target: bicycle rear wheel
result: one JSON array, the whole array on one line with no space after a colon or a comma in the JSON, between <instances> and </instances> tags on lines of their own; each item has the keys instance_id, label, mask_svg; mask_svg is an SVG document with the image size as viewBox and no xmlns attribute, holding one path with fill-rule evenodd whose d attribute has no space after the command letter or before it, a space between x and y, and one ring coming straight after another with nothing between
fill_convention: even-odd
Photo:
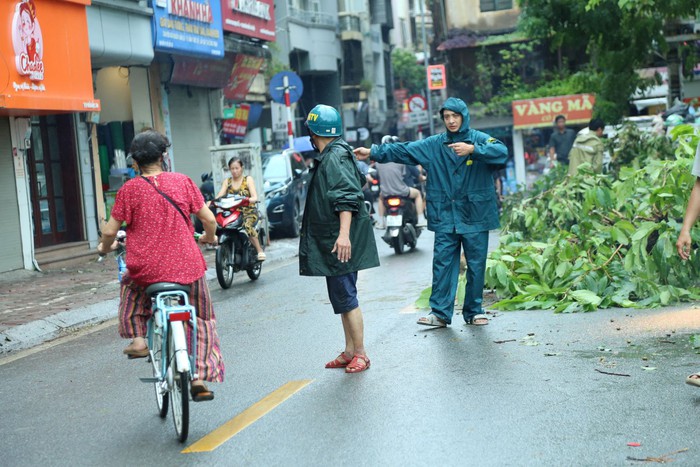
<instances>
[{"instance_id":1,"label":"bicycle rear wheel","mask_svg":"<svg viewBox=\"0 0 700 467\"><path fill-rule=\"evenodd\" d=\"M168 357L169 365L172 372L173 382L170 392L171 405L174 425L179 442L185 442L188 436L189 424L189 388L190 376L189 371L181 371L177 368L177 364L175 356L175 347L172 336L172 329L169 330L168 348L169 346Z\"/></svg>"},{"instance_id":2,"label":"bicycle rear wheel","mask_svg":"<svg viewBox=\"0 0 700 467\"><path fill-rule=\"evenodd\" d=\"M162 340L162 336L154 333L152 341L152 365L153 377L159 379L161 378L162 361L163 357ZM163 383L158 381L154 383L156 400L160 418L166 418L168 410L169 400L168 393L162 391Z\"/></svg>"}]
</instances>

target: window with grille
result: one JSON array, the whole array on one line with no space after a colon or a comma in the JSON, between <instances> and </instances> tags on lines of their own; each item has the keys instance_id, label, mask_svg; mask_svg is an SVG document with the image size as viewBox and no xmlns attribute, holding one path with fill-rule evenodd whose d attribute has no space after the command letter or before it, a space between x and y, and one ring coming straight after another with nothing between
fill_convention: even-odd
<instances>
[{"instance_id":1,"label":"window with grille","mask_svg":"<svg viewBox=\"0 0 700 467\"><path fill-rule=\"evenodd\" d=\"M503 10L508 10L513 8L513 0L480 0L480 12L498 11Z\"/></svg>"}]
</instances>

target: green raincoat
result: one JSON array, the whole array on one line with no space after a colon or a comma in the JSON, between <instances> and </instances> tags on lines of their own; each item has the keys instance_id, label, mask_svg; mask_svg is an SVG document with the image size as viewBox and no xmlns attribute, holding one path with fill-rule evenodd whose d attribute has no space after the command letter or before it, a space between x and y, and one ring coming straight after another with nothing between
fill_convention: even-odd
<instances>
[{"instance_id":1,"label":"green raincoat","mask_svg":"<svg viewBox=\"0 0 700 467\"><path fill-rule=\"evenodd\" d=\"M336 138L326 146L316 161L310 181L302 224L299 253L300 274L306 276L337 276L379 266L379 260L370 217L364 202L362 187L365 181L356 164L352 148L340 138ZM342 263L331 252L339 233L340 225L339 212L348 211L353 213L350 231L350 238L352 250L350 262Z\"/></svg>"}]
</instances>

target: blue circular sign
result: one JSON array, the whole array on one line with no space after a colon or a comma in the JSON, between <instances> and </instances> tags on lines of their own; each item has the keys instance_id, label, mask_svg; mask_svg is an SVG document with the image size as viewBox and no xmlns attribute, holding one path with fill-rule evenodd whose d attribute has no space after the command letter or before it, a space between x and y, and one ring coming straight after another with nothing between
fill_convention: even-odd
<instances>
[{"instance_id":1,"label":"blue circular sign","mask_svg":"<svg viewBox=\"0 0 700 467\"><path fill-rule=\"evenodd\" d=\"M303 83L300 77L292 71L282 71L273 76L270 81L269 91L273 101L281 104L285 104L284 95L284 77L286 76L288 80L290 103L295 103L300 99L303 93Z\"/></svg>"}]
</instances>

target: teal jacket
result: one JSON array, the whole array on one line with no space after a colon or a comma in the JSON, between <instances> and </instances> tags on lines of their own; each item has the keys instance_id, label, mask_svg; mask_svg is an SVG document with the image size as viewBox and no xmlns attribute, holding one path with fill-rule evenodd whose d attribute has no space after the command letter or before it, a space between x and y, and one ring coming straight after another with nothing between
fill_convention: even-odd
<instances>
[{"instance_id":1,"label":"teal jacket","mask_svg":"<svg viewBox=\"0 0 700 467\"><path fill-rule=\"evenodd\" d=\"M492 171L507 161L508 153L506 146L501 142L485 133L469 128L470 119L467 106L460 98L448 98L442 108L461 114L464 120L458 132L447 132L431 136L423 140L406 143L372 145L370 158L378 162L394 162L413 165L420 164L428 173L426 193L428 229L437 232L462 234L492 230L499 227L499 215ZM475 147L474 153L467 157L458 156L446 145L453 142L471 142Z\"/></svg>"},{"instance_id":2,"label":"teal jacket","mask_svg":"<svg viewBox=\"0 0 700 467\"><path fill-rule=\"evenodd\" d=\"M336 276L378 266L379 262L373 229L368 211L365 205L362 187L366 180L357 167L352 148L340 138L336 138L324 148L317 160L311 176L302 223L299 251L300 274L306 276ZM340 230L339 212L348 211L353 213L350 232L351 249L351 259L346 263L342 263L337 259L337 255L331 253Z\"/></svg>"}]
</instances>

